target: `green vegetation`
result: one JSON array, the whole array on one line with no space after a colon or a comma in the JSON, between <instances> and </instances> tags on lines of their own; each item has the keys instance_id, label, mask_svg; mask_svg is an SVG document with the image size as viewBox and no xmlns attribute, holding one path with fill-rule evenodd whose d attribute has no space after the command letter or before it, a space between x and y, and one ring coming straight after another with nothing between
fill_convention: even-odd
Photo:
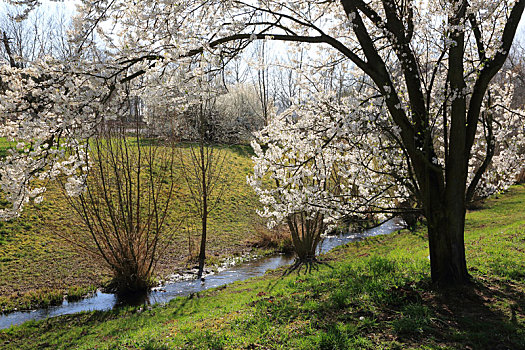
<instances>
[{"instance_id":1,"label":"green vegetation","mask_svg":"<svg viewBox=\"0 0 525 350\"><path fill-rule=\"evenodd\" d=\"M62 192L56 184L50 183L43 202L39 204L29 204L22 213L21 217L10 222L0 222L0 311L10 311L16 309L24 309L61 303L66 294L71 301L108 282L111 276L110 271L65 240L59 237L85 237L79 234L82 227L82 223L68 204ZM207 260L208 265L218 264L223 259L249 250L259 240L254 227L261 224L255 212L258 202L255 194L246 183L246 176L252 170L251 151L250 146L232 146L227 148L229 162L225 169L228 173L228 189L218 206L211 214L209 225ZM198 252L199 233L198 227L189 217L188 203L192 200L181 177L176 187L173 215L170 222L174 235L157 264L157 274L156 278L160 279L179 270L194 265L194 259ZM0 138L0 150L4 150L11 145ZM180 147L185 150L186 145Z\"/></svg>"},{"instance_id":2,"label":"green vegetation","mask_svg":"<svg viewBox=\"0 0 525 350\"><path fill-rule=\"evenodd\" d=\"M424 228L412 233L405 231L387 236L377 237L340 247L321 258L324 264L311 274L282 277L283 270L273 271L265 276L212 290L189 297L175 299L166 306L147 308L129 308L107 312L84 313L29 323L0 332L0 345L7 349L61 348L98 349L328 349L456 349L460 348L483 349L525 349L525 186L519 184L498 199L489 199L480 210L468 214L466 238L467 257L473 279L471 285L458 289L435 291L430 284L427 238Z\"/></svg>"}]
</instances>

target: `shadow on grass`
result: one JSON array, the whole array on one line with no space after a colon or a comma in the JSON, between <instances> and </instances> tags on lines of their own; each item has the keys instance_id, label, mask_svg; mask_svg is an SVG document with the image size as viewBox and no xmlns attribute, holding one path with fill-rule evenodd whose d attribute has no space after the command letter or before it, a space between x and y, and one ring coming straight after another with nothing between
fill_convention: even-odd
<instances>
[{"instance_id":1,"label":"shadow on grass","mask_svg":"<svg viewBox=\"0 0 525 350\"><path fill-rule=\"evenodd\" d=\"M306 275L306 274L310 274L315 271L318 272L321 266L326 266L332 269L334 267L327 262L320 260L316 258L309 260L303 261L297 258L296 258L292 264L288 267L284 269L282 276L283 277L290 275L294 273L300 276L301 272Z\"/></svg>"},{"instance_id":2,"label":"shadow on grass","mask_svg":"<svg viewBox=\"0 0 525 350\"><path fill-rule=\"evenodd\" d=\"M335 269L332 265L325 261L316 259L308 261L301 261L296 258L291 265L287 266L283 266L277 269L273 272L267 272L268 275L272 274L276 277L274 280L270 280L266 288L267 291L272 292L277 286L283 282L285 277L295 275L298 279L301 275L306 277L314 272L319 272L321 267L326 267L330 269Z\"/></svg>"},{"instance_id":3,"label":"shadow on grass","mask_svg":"<svg viewBox=\"0 0 525 350\"><path fill-rule=\"evenodd\" d=\"M525 349L525 335L523 327L519 322L517 318L523 318L525 307L523 293L507 283L498 284L493 281L477 281L460 288L448 289L437 292L427 289L419 293L410 288L401 288L394 292L412 296L408 298L402 298L406 301L388 315L393 318L391 322L393 330L399 341L413 345L433 343L434 345L443 344L454 347L477 349Z\"/></svg>"},{"instance_id":4,"label":"shadow on grass","mask_svg":"<svg viewBox=\"0 0 525 350\"><path fill-rule=\"evenodd\" d=\"M199 299L199 293L193 293L188 296L189 297L177 299L177 306L171 308L173 309L172 315L175 316L179 316L183 315L185 309L190 300L197 299Z\"/></svg>"},{"instance_id":5,"label":"shadow on grass","mask_svg":"<svg viewBox=\"0 0 525 350\"><path fill-rule=\"evenodd\" d=\"M264 329L264 324L273 324L291 328L298 327L306 322L312 327L308 342L312 347L331 349L362 348L419 348L423 346L430 348L495 349L525 349L525 311L523 285L491 280L484 281L476 280L467 286L453 289L435 290L426 272L406 268L406 263L386 258L373 257L361 264L341 266L324 270L322 279L317 272L299 275L293 280L283 280L279 287L260 294L250 305L256 308L253 329Z\"/></svg>"}]
</instances>

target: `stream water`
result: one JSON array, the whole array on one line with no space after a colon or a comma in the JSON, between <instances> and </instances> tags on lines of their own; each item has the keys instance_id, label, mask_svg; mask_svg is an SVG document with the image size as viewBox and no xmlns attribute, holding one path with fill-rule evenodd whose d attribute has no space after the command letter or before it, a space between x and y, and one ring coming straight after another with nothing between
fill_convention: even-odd
<instances>
[{"instance_id":1,"label":"stream water","mask_svg":"<svg viewBox=\"0 0 525 350\"><path fill-rule=\"evenodd\" d=\"M184 280L168 283L160 288L156 288L149 293L146 299L138 302L150 304L165 303L178 296L185 296L202 291L264 274L267 270L293 263L294 256L276 255L242 263L207 276L204 281L198 280ZM64 301L61 305L29 311L14 312L0 316L0 330L31 320L37 320L85 311L108 310L121 305L115 294L98 292L92 296L75 302ZM326 237L318 249L321 254L341 245L368 237L391 233L402 228L401 222L395 218L377 227L360 233L355 233Z\"/></svg>"}]
</instances>

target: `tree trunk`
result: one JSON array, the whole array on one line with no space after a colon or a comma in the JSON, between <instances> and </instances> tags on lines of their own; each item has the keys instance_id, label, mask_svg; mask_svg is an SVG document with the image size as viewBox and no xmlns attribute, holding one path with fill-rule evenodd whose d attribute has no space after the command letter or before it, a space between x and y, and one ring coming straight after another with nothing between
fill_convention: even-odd
<instances>
[{"instance_id":1,"label":"tree trunk","mask_svg":"<svg viewBox=\"0 0 525 350\"><path fill-rule=\"evenodd\" d=\"M323 215L318 213L313 218L309 218L309 214L302 212L304 213L298 213L292 214L287 217L287 221L291 234L294 250L300 262L311 262L316 260L316 256L317 248L321 240L321 235L324 231Z\"/></svg>"},{"instance_id":2,"label":"tree trunk","mask_svg":"<svg viewBox=\"0 0 525 350\"><path fill-rule=\"evenodd\" d=\"M431 212L427 213L428 232L432 282L438 286L442 287L465 284L469 281L469 275L467 271L464 244L465 208L463 204L462 206L459 199L454 204L447 201L443 203L435 203L434 208Z\"/></svg>"},{"instance_id":3,"label":"tree trunk","mask_svg":"<svg viewBox=\"0 0 525 350\"><path fill-rule=\"evenodd\" d=\"M205 170L205 162L203 145L201 142L201 165L203 170L201 175L202 175L202 222L201 241L200 245L199 260L198 279L202 277L206 255L205 254L206 249L207 229L208 204L207 201L208 197L207 188L207 183L206 179L207 177L207 173Z\"/></svg>"},{"instance_id":4,"label":"tree trunk","mask_svg":"<svg viewBox=\"0 0 525 350\"><path fill-rule=\"evenodd\" d=\"M200 146L199 144L201 162L200 166L201 168L200 175L202 176L201 180L202 192L202 218L202 225L201 240L199 257L199 261L198 278L202 277L206 255L205 256L206 245L207 227L208 205L207 201L208 199L208 187L207 178L209 170L206 163L209 159L210 155L208 153L208 159L206 159L205 154L204 144L205 140L205 117L202 104L201 103L200 118Z\"/></svg>"},{"instance_id":5,"label":"tree trunk","mask_svg":"<svg viewBox=\"0 0 525 350\"><path fill-rule=\"evenodd\" d=\"M207 225L207 209L205 209L206 211L204 211L202 219L202 227L201 240L199 257L199 261L198 278L201 278L203 273L206 254L205 256L206 245Z\"/></svg>"},{"instance_id":6,"label":"tree trunk","mask_svg":"<svg viewBox=\"0 0 525 350\"><path fill-rule=\"evenodd\" d=\"M432 282L439 287L445 287L461 285L467 283L470 278L467 270L464 243L464 235L466 208L466 197L467 163L461 155L451 151L445 176L440 170L427 167L422 168L421 175L422 204L427 223Z\"/></svg>"}]
</instances>

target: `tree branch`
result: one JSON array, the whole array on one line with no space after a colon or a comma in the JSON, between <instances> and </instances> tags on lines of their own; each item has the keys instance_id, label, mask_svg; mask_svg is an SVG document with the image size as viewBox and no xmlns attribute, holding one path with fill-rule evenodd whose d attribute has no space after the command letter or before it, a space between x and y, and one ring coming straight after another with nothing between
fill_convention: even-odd
<instances>
[{"instance_id":1,"label":"tree branch","mask_svg":"<svg viewBox=\"0 0 525 350\"><path fill-rule=\"evenodd\" d=\"M512 9L504 29L501 40L501 45L495 56L484 65L475 84L469 106L467 117L466 145L469 155L474 141L479 117L483 100L489 84L492 79L501 68L506 60L510 50L521 18L525 7L525 0L518 0Z\"/></svg>"}]
</instances>

